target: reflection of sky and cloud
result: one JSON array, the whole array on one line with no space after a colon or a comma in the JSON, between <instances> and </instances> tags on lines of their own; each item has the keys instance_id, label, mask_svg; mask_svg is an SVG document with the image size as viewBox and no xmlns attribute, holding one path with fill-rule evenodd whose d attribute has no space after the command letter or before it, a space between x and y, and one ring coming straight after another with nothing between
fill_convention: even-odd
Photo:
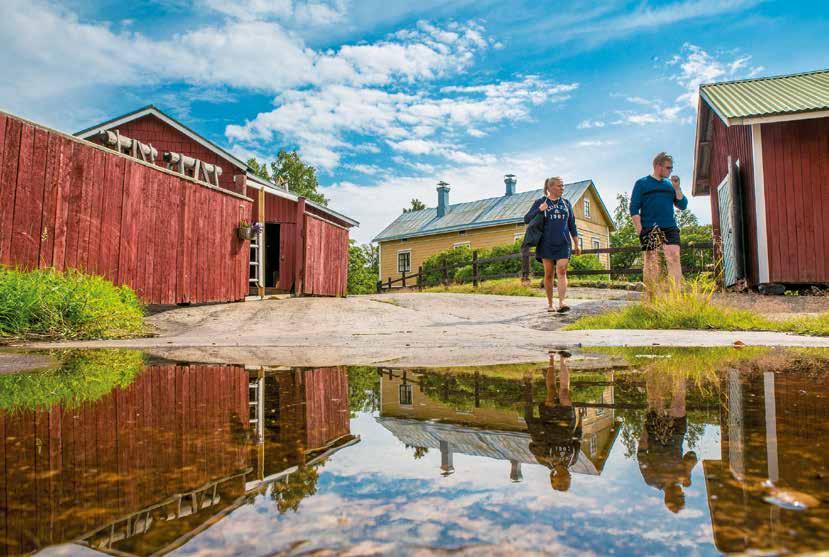
<instances>
[{"instance_id":1,"label":"reflection of sky and cloud","mask_svg":"<svg viewBox=\"0 0 829 557\"><path fill-rule=\"evenodd\" d=\"M829 381L821 374L773 373L793 358L732 351L694 351L640 362L634 358L629 369L578 369L578 363L520 370L505 368L447 371L325 368L264 373L233 366L149 365L129 386L119 387L96 401L0 414L5 432L6 531L0 531L10 554L77 540L122 554L261 555L326 548L350 554L413 553L420 548L477 548L481 551L568 554L704 555L745 551L807 551L829 547L826 476ZM709 374L713 364L727 359L730 370ZM189 389L162 388L183 381ZM35 468L21 465L34 458Z\"/></svg>"}]
</instances>

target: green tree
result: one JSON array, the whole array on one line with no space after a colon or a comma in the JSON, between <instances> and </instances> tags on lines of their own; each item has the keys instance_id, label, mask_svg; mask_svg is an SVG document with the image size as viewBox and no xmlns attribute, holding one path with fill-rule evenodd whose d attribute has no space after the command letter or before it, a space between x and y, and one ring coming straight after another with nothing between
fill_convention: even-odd
<instances>
[{"instance_id":1,"label":"green tree","mask_svg":"<svg viewBox=\"0 0 829 557\"><path fill-rule=\"evenodd\" d=\"M268 172L266 163L260 163L255 157L251 157L246 163L251 170L253 170L254 175L267 180L272 180Z\"/></svg>"},{"instance_id":2,"label":"green tree","mask_svg":"<svg viewBox=\"0 0 829 557\"><path fill-rule=\"evenodd\" d=\"M285 183L290 191L295 194L320 204L327 206L328 200L323 194L318 191L319 185L315 167L304 163L296 151L288 152L284 150L280 150L275 161L271 163L271 172L274 181Z\"/></svg>"},{"instance_id":3,"label":"green tree","mask_svg":"<svg viewBox=\"0 0 829 557\"><path fill-rule=\"evenodd\" d=\"M355 417L359 412L373 412L379 409L380 391L380 376L376 367L366 366L351 366L347 368L348 378L349 402L349 409L351 417Z\"/></svg>"},{"instance_id":4,"label":"green tree","mask_svg":"<svg viewBox=\"0 0 829 557\"><path fill-rule=\"evenodd\" d=\"M348 271L348 294L368 294L376 292L376 281L378 280L377 257L377 248L371 245L357 245L354 240L350 240L349 250Z\"/></svg>"},{"instance_id":5,"label":"green tree","mask_svg":"<svg viewBox=\"0 0 829 557\"><path fill-rule=\"evenodd\" d=\"M630 247L639 245L639 239L637 234L629 211L630 199L628 193L621 193L617 195L617 206L614 210L613 215L615 230L611 233L610 242L610 247ZM633 266L639 256L639 253L614 253L610 255L612 268L627 268Z\"/></svg>"},{"instance_id":6,"label":"green tree","mask_svg":"<svg viewBox=\"0 0 829 557\"><path fill-rule=\"evenodd\" d=\"M403 209L403 213L418 211L425 209L426 205L420 200L414 197L411 201L411 207Z\"/></svg>"}]
</instances>

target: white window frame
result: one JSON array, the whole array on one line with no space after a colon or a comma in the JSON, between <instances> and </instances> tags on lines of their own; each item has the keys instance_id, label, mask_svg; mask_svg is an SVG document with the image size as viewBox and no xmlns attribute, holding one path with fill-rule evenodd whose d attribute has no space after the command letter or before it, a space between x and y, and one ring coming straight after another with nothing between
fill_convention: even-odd
<instances>
[{"instance_id":1,"label":"white window frame","mask_svg":"<svg viewBox=\"0 0 829 557\"><path fill-rule=\"evenodd\" d=\"M591 218L590 209L590 200L584 197L583 202L583 208L584 218L587 219Z\"/></svg>"},{"instance_id":2,"label":"white window frame","mask_svg":"<svg viewBox=\"0 0 829 557\"><path fill-rule=\"evenodd\" d=\"M578 245L580 250L582 250L584 249L583 242L583 237L580 233L578 236Z\"/></svg>"},{"instance_id":3,"label":"white window frame","mask_svg":"<svg viewBox=\"0 0 829 557\"><path fill-rule=\"evenodd\" d=\"M404 250L397 250L397 270L398 274L405 272L411 272L411 249ZM400 254L408 254L408 268L404 270L401 270L400 265Z\"/></svg>"},{"instance_id":4,"label":"white window frame","mask_svg":"<svg viewBox=\"0 0 829 557\"><path fill-rule=\"evenodd\" d=\"M593 249L601 249L601 240L597 237L593 236L592 238L591 236L591 244Z\"/></svg>"},{"instance_id":5,"label":"white window frame","mask_svg":"<svg viewBox=\"0 0 829 557\"><path fill-rule=\"evenodd\" d=\"M471 250L471 242L469 241L465 241L467 242L463 242L455 243L453 245L453 249L456 249L465 246L470 247Z\"/></svg>"},{"instance_id":6,"label":"white window frame","mask_svg":"<svg viewBox=\"0 0 829 557\"><path fill-rule=\"evenodd\" d=\"M400 406L411 407L413 406L413 388L411 384L407 383L401 383L398 387L398 402ZM404 396L402 396L404 391L406 391L406 397L408 400L408 402L404 402Z\"/></svg>"}]
</instances>

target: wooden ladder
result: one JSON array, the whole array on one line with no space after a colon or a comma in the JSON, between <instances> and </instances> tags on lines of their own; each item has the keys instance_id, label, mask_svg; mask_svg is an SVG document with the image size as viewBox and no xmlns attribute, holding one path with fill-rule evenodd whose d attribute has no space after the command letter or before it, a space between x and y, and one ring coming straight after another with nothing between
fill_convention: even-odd
<instances>
[{"instance_id":1,"label":"wooden ladder","mask_svg":"<svg viewBox=\"0 0 829 557\"><path fill-rule=\"evenodd\" d=\"M249 283L259 287L265 286L261 275L261 263L261 249L260 240L263 235L260 234L250 241L249 272Z\"/></svg>"}]
</instances>

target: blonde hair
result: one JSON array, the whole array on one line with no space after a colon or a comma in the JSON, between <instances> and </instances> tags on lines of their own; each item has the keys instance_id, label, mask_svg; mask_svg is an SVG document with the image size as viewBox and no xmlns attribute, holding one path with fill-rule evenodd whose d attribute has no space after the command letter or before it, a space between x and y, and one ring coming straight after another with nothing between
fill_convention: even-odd
<instances>
[{"instance_id":1,"label":"blonde hair","mask_svg":"<svg viewBox=\"0 0 829 557\"><path fill-rule=\"evenodd\" d=\"M654 157L653 162L653 167L660 166L667 161L673 162L673 157L669 154L665 152L660 152Z\"/></svg>"},{"instance_id":2,"label":"blonde hair","mask_svg":"<svg viewBox=\"0 0 829 557\"><path fill-rule=\"evenodd\" d=\"M549 187L555 182L559 182L562 186L563 188L564 183L562 178L557 176L553 177L550 177L545 180L544 185L544 192L546 196L549 192Z\"/></svg>"}]
</instances>

